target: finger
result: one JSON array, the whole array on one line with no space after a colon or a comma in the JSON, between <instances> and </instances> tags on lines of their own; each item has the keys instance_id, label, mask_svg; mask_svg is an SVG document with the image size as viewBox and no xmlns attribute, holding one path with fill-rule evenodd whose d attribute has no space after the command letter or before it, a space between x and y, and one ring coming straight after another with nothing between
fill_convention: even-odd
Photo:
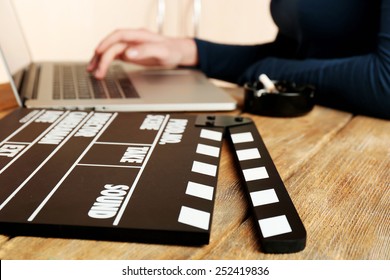
<instances>
[{"instance_id":1,"label":"finger","mask_svg":"<svg viewBox=\"0 0 390 280\"><path fill-rule=\"evenodd\" d=\"M153 33L143 29L139 29L135 30L131 29L123 29L115 31L109 35L100 43L96 49L96 53L99 54L103 53L111 46L117 43L123 43L134 44L146 42L157 42L162 39L160 35Z\"/></svg>"},{"instance_id":2,"label":"finger","mask_svg":"<svg viewBox=\"0 0 390 280\"><path fill-rule=\"evenodd\" d=\"M105 52L101 55L94 75L97 79L101 79L104 78L111 63L116 58L120 56L122 56L123 52L127 49L127 45L123 43L119 43L114 45L113 45Z\"/></svg>"},{"instance_id":3,"label":"finger","mask_svg":"<svg viewBox=\"0 0 390 280\"><path fill-rule=\"evenodd\" d=\"M88 65L87 66L87 71L92 72L96 70L98 65L99 59L100 61L100 56L95 53L93 57L91 59Z\"/></svg>"}]
</instances>

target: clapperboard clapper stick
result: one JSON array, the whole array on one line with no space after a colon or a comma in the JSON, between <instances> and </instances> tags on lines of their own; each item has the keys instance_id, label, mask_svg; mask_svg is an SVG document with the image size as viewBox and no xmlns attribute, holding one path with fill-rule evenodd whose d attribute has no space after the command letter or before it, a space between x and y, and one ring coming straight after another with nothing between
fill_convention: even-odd
<instances>
[{"instance_id":1,"label":"clapperboard clapper stick","mask_svg":"<svg viewBox=\"0 0 390 280\"><path fill-rule=\"evenodd\" d=\"M306 231L303 224L280 176L264 143L257 129L252 120L248 118L228 116L198 116L196 123L198 126L215 127L221 127L225 129L225 133L234 148L236 157L247 193L249 198L256 222L256 227L259 231L260 237L261 249L267 253L291 253L300 251L304 249L306 242Z\"/></svg>"}]
</instances>

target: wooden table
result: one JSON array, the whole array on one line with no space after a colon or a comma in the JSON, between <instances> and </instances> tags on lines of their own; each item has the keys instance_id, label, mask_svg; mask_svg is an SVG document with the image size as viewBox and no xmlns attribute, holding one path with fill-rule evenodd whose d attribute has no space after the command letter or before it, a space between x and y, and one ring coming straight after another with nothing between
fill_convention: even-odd
<instances>
[{"instance_id":1,"label":"wooden table","mask_svg":"<svg viewBox=\"0 0 390 280\"><path fill-rule=\"evenodd\" d=\"M127 242L108 242L104 241L16 236L0 236L0 259L386 259L390 259L390 121L361 116L355 116L349 113L317 106L308 115L296 118L273 118L242 114L252 118L257 126L306 228L308 237L306 248L299 253L278 255L262 253L256 240L257 236L242 185L239 179L232 155L227 143L223 144L210 244L200 247L142 244ZM0 118L14 109L4 109L15 105L8 85L0 85ZM229 89L230 93L238 99L241 95L241 89Z\"/></svg>"}]
</instances>

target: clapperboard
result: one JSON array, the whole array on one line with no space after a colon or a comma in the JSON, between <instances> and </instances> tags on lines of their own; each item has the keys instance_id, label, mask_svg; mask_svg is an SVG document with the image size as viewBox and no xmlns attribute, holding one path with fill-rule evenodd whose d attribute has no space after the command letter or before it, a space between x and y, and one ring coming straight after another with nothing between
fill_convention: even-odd
<instances>
[{"instance_id":1,"label":"clapperboard","mask_svg":"<svg viewBox=\"0 0 390 280\"><path fill-rule=\"evenodd\" d=\"M0 121L0 233L13 235L48 236L174 244L200 245L209 243L217 182L220 151L224 134L228 136L233 145L259 230L262 250L275 253L301 251L305 246L306 232L290 198L251 119L217 116L203 116L176 114L46 110L31 110L22 108Z\"/></svg>"}]
</instances>

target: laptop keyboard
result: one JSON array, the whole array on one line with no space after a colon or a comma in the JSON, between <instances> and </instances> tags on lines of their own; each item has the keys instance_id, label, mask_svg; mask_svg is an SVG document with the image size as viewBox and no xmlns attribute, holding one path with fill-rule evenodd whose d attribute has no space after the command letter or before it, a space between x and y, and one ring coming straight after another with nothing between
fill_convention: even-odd
<instances>
[{"instance_id":1,"label":"laptop keyboard","mask_svg":"<svg viewBox=\"0 0 390 280\"><path fill-rule=\"evenodd\" d=\"M111 66L104 80L98 80L86 70L86 65L78 64L74 65L66 64L56 64L54 68L53 99L102 99L113 98L117 99L126 98L138 98L139 96L131 82L128 78L126 73L121 66L117 65Z\"/></svg>"}]
</instances>

